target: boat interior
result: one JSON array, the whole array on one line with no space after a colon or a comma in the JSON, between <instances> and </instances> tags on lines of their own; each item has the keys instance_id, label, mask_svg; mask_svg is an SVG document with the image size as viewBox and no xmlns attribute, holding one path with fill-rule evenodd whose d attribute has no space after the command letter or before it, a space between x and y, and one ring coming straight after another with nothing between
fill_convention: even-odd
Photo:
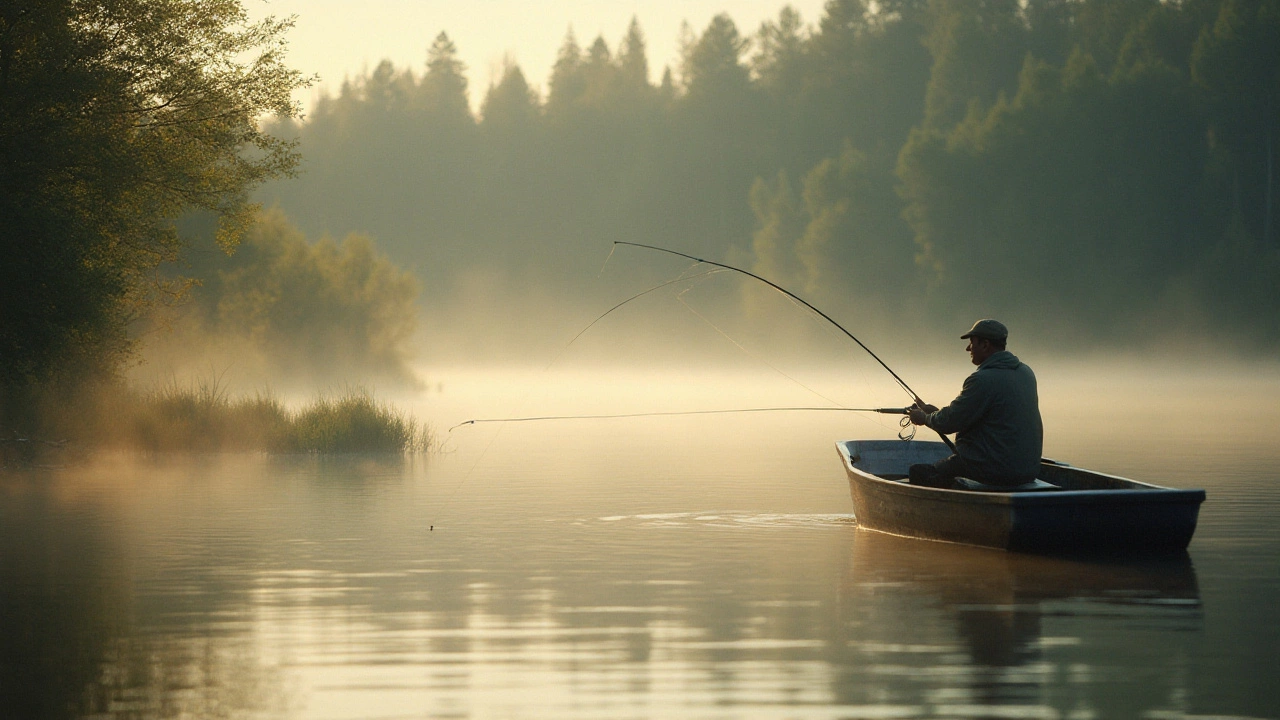
<instances>
[{"instance_id":1,"label":"boat interior","mask_svg":"<svg viewBox=\"0 0 1280 720\"><path fill-rule=\"evenodd\" d=\"M978 492L1037 492L1062 490L1062 487L1037 479L1035 481L1016 486L999 486L987 484L970 478L962 477L956 477L956 489ZM899 473L877 474L880 478L904 483L908 483L908 475Z\"/></svg>"},{"instance_id":2,"label":"boat interior","mask_svg":"<svg viewBox=\"0 0 1280 720\"><path fill-rule=\"evenodd\" d=\"M943 443L922 441L870 440L857 440L841 442L842 453L852 467L882 479L907 483L907 471L911 464L936 462L948 456L951 452ZM958 489L979 492L1048 492L1066 490L1128 490L1161 489L1155 486L1123 478L1094 472L1043 458L1039 475L1035 481L1014 487L1001 487L987 484L968 478L958 478Z\"/></svg>"}]
</instances>

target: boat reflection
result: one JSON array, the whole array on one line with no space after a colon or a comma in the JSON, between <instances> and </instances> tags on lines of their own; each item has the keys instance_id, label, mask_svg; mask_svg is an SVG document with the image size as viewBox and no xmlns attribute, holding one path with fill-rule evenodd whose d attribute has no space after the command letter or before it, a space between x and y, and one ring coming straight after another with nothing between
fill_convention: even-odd
<instances>
[{"instance_id":1,"label":"boat reflection","mask_svg":"<svg viewBox=\"0 0 1280 720\"><path fill-rule=\"evenodd\" d=\"M1056 717L1125 704L1125 698L1103 697L1121 691L1096 676L1142 663L1162 681L1142 691L1150 697L1129 699L1139 707L1158 706L1177 693L1176 685L1186 653L1185 634L1171 631L1199 628L1202 618L1198 583L1189 555L1103 560L1041 556L905 538L860 529L855 535L842 584L840 614L854 629L853 651L864 655L862 663L877 662L885 673L925 684L916 698L940 713L958 712L971 717L1005 717L1054 713ZM914 633L922 639L917 644L902 641Z\"/></svg>"}]
</instances>

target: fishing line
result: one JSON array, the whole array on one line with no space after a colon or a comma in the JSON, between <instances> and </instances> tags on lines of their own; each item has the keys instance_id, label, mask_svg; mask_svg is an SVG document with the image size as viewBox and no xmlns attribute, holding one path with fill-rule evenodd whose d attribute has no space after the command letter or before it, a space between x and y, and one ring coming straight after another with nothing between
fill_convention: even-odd
<instances>
[{"instance_id":1,"label":"fishing line","mask_svg":"<svg viewBox=\"0 0 1280 720\"><path fill-rule=\"evenodd\" d=\"M542 370L544 374L559 361L573 344L592 327L605 317L627 304L657 290L679 282L685 282L723 272L725 270L716 268L692 275L686 275L700 264L695 262L683 269L677 277L654 286L632 296L608 309L593 320L573 337ZM463 476L442 502L436 516L449 504L457 493L473 474L475 469L488 453L492 446L498 439L505 428L504 424L492 436ZM462 425L471 424L477 421L468 421L450 428L449 432ZM616 248L616 244L605 261L605 266ZM521 403L527 398L530 391L526 391Z\"/></svg>"},{"instance_id":2,"label":"fishing line","mask_svg":"<svg viewBox=\"0 0 1280 720\"><path fill-rule=\"evenodd\" d=\"M778 293L793 307L802 311L804 316L824 333L837 338L841 337L829 323L821 322L822 318L790 296L783 293ZM871 384L865 370L861 365L857 364L852 369L866 386ZM898 436L903 439L910 439L903 437L906 425L899 423L900 430ZM883 424L870 419L867 420L883 428ZM910 438L914 438L915 432L913 428L909 433Z\"/></svg>"},{"instance_id":3,"label":"fishing line","mask_svg":"<svg viewBox=\"0 0 1280 720\"><path fill-rule=\"evenodd\" d=\"M614 245L625 245L652 250L682 257L701 263L734 271L755 279L766 284L786 296L792 298L836 327L865 351L890 374L900 387L909 394L916 404L921 407L926 405L925 401L894 371L877 355L871 349L834 319L807 301L777 284L761 276L738 267L701 258L681 252L656 246L624 241L614 241ZM953 453L957 452L955 445L945 434L938 432L939 437Z\"/></svg>"},{"instance_id":4,"label":"fishing line","mask_svg":"<svg viewBox=\"0 0 1280 720\"><path fill-rule=\"evenodd\" d=\"M555 359L544 370L549 369L578 338L602 319L623 306L645 295L672 284L693 280L698 278L725 272L721 269L714 269L686 277L684 273L698 265L696 263L682 272L681 276L638 293L615 305L600 315L575 335Z\"/></svg>"},{"instance_id":5,"label":"fishing line","mask_svg":"<svg viewBox=\"0 0 1280 720\"><path fill-rule=\"evenodd\" d=\"M841 335L828 323L821 322L822 318L813 312L790 296L783 294L783 298L793 307L802 311L805 317L821 330L821 332L841 339ZM864 384L870 385L870 381L864 369L861 365L856 365L851 369L856 372Z\"/></svg>"},{"instance_id":6,"label":"fishing line","mask_svg":"<svg viewBox=\"0 0 1280 720\"><path fill-rule=\"evenodd\" d=\"M767 360L753 353L704 315L689 305L683 296L687 290L676 295L677 300L688 310L716 331L745 354L772 369L779 374L812 394L830 403L837 408L843 408L842 404L833 399L826 396L801 382Z\"/></svg>"},{"instance_id":7,"label":"fishing line","mask_svg":"<svg viewBox=\"0 0 1280 720\"><path fill-rule=\"evenodd\" d=\"M704 321L726 339L747 355L767 366L785 378L814 395L834 405L829 410L858 410L847 408L841 403L815 390L784 371L766 359L753 353L704 315L696 310L684 300L683 296L688 290L679 293L676 297L689 311ZM908 437L904 437L905 429L909 422L905 425L899 423L899 438L904 440L914 438L914 427L913 425ZM868 419L873 424L884 427L881 423Z\"/></svg>"},{"instance_id":8,"label":"fishing line","mask_svg":"<svg viewBox=\"0 0 1280 720\"><path fill-rule=\"evenodd\" d=\"M448 429L449 434L461 426L485 423L505 423L551 421L615 419L771 412L853 412L903 415L905 421L908 408L849 408L813 389L763 358L753 353L704 315L691 306L683 297L693 288L687 288L676 295L676 299L687 309L747 355L766 365L784 377L816 396L831 403L834 407L804 406L722 409L685 411L661 411L609 414L559 415L470 419ZM696 279L725 271L713 270L696 275L679 277L648 289L625 300L609 309L576 335L570 344L601 319L620 307L644 295L677 282ZM899 437L905 440L914 437L914 427L908 422L900 425Z\"/></svg>"},{"instance_id":9,"label":"fishing line","mask_svg":"<svg viewBox=\"0 0 1280 720\"><path fill-rule=\"evenodd\" d=\"M696 262L722 268L743 274L765 283L779 292L799 302L811 311L817 314L839 329L878 362L913 399L923 406L924 402L904 380L859 339L828 315L798 296L773 282L749 271L722 263L708 260L665 248L626 241L614 241L614 245L627 245L671 254L690 259Z\"/></svg>"},{"instance_id":10,"label":"fishing line","mask_svg":"<svg viewBox=\"0 0 1280 720\"><path fill-rule=\"evenodd\" d=\"M616 249L616 245L611 247L610 252L606 258L597 276L597 279L601 277Z\"/></svg>"},{"instance_id":11,"label":"fishing line","mask_svg":"<svg viewBox=\"0 0 1280 720\"><path fill-rule=\"evenodd\" d=\"M786 372L763 357L752 352L714 322L694 308L683 297L692 290L694 286L690 286L676 295L676 299L688 310L702 320L745 354L770 368L785 378L814 395L830 403L837 408L845 407L842 403L817 391ZM907 424L899 423L899 429L898 436L905 440L904 434L909 434L909 438L914 438L915 433L913 425L908 433L907 428ZM783 296L793 307L804 309L801 305L789 296ZM807 311L805 315L816 322L819 317ZM867 418L869 422L883 428L883 424ZM831 330L830 325L820 324L827 333ZM862 375L865 382L866 377Z\"/></svg>"}]
</instances>

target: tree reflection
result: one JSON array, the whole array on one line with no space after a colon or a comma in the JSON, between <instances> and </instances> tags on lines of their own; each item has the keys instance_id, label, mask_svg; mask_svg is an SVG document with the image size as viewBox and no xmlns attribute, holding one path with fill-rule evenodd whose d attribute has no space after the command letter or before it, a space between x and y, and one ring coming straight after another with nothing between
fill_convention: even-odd
<instances>
[{"instance_id":1,"label":"tree reflection","mask_svg":"<svg viewBox=\"0 0 1280 720\"><path fill-rule=\"evenodd\" d=\"M6 476L0 490L0 706L6 716L18 718L64 718L78 716L85 688L93 681L125 619L129 594L116 567L122 561L99 516L66 506L43 491L49 474L37 472L16 477Z\"/></svg>"},{"instance_id":2,"label":"tree reflection","mask_svg":"<svg viewBox=\"0 0 1280 720\"><path fill-rule=\"evenodd\" d=\"M721 511L606 516L621 496L573 495L571 512L541 484L502 480L501 491L456 497L448 523L429 530L439 492L423 492L407 466L356 458L321 462L224 459L129 465L120 473L6 485L0 509L0 688L15 717L161 718L304 714L520 714L556 718L618 716L642 706L655 717L695 716L712 707L743 715L803 707L856 708L852 716L998 716L1087 714L1136 717L1185 693L1186 630L1200 628L1199 594L1190 560L1100 563L1035 557L860 532L849 516Z\"/></svg>"}]
</instances>

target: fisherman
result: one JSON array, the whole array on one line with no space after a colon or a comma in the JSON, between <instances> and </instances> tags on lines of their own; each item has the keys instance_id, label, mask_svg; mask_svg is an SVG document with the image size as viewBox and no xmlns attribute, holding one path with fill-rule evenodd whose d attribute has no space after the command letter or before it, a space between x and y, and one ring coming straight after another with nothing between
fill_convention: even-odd
<instances>
[{"instance_id":1,"label":"fisherman","mask_svg":"<svg viewBox=\"0 0 1280 720\"><path fill-rule=\"evenodd\" d=\"M963 477L996 487L1011 488L1033 481L1039 469L1042 450L1043 428L1039 410L1036 378L1032 370L1006 349L1007 327L996 320L982 319L960 338L970 341L966 349L978 369L965 380L960 394L947 407L940 409L932 405L914 406L909 410L910 421L916 425L923 425L943 434L956 433L956 454L935 463L912 465L908 471L911 484L946 488L955 487L955 477Z\"/></svg>"}]
</instances>

